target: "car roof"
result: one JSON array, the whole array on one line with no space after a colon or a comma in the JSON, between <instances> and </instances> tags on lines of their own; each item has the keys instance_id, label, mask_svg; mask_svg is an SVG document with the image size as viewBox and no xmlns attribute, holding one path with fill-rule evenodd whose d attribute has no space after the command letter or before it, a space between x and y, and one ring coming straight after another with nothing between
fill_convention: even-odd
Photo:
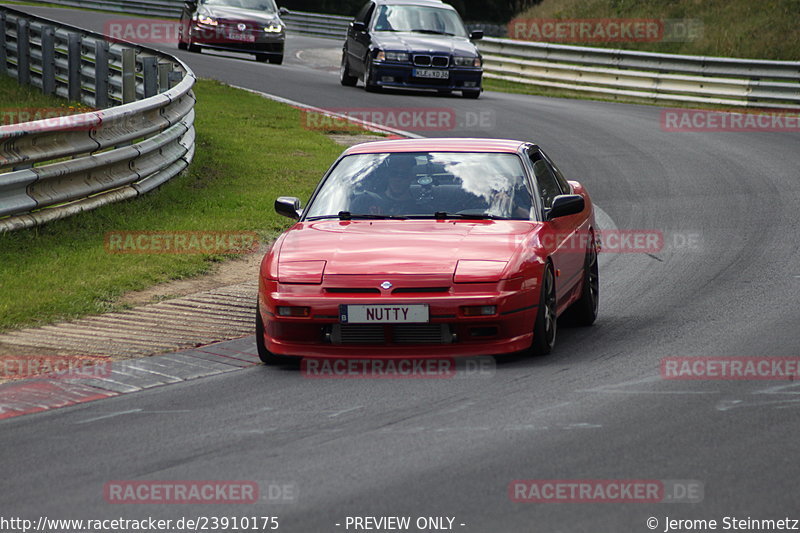
<instances>
[{"instance_id":1,"label":"car roof","mask_svg":"<svg viewBox=\"0 0 800 533\"><path fill-rule=\"evenodd\" d=\"M515 140L499 139L452 138L427 138L423 139L404 139L369 142L356 145L346 150L344 155L396 152L453 152L478 153L483 152L516 153L524 146L531 143Z\"/></svg>"},{"instance_id":2,"label":"car roof","mask_svg":"<svg viewBox=\"0 0 800 533\"><path fill-rule=\"evenodd\" d=\"M444 3L442 0L373 0L376 5L409 5L424 6L441 7L451 9L455 9L452 5Z\"/></svg>"}]
</instances>

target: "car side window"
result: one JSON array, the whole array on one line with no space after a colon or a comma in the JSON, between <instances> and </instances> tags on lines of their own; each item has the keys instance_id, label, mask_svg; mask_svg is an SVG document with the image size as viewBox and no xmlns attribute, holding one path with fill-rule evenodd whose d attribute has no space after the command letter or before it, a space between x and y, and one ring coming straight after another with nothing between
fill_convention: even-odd
<instances>
[{"instance_id":1,"label":"car side window","mask_svg":"<svg viewBox=\"0 0 800 533\"><path fill-rule=\"evenodd\" d=\"M554 173L555 177L559 184L562 194L569 194L572 190L567 180L563 175L559 168L555 164L549 156L543 152L540 152L548 164L552 169Z\"/></svg>"},{"instance_id":2,"label":"car side window","mask_svg":"<svg viewBox=\"0 0 800 533\"><path fill-rule=\"evenodd\" d=\"M557 196L563 193L555 174L553 170L538 150L531 153L530 157L542 202L543 206L548 209L552 206L553 199Z\"/></svg>"}]
</instances>

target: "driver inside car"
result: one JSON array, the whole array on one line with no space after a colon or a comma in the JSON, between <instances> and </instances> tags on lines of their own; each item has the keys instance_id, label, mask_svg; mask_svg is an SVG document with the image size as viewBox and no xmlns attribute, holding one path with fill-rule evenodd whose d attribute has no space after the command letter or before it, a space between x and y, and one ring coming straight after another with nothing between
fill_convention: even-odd
<instances>
[{"instance_id":1,"label":"driver inside car","mask_svg":"<svg viewBox=\"0 0 800 533\"><path fill-rule=\"evenodd\" d=\"M411 188L417 181L417 160L413 154L392 154L376 171L375 179L385 182L385 187L377 192L362 192L355 197L351 204L351 213L356 214L385 215L398 215L413 214L417 209L417 199L413 194Z\"/></svg>"}]
</instances>

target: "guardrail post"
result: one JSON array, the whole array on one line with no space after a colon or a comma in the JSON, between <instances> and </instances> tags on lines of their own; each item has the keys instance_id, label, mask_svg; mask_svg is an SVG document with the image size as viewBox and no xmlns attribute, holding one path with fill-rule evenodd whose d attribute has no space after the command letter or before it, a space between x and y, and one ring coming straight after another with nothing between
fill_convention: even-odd
<instances>
[{"instance_id":1,"label":"guardrail post","mask_svg":"<svg viewBox=\"0 0 800 533\"><path fill-rule=\"evenodd\" d=\"M122 50L122 103L124 104L136 101L136 63L135 50L131 48L126 48Z\"/></svg>"},{"instance_id":2,"label":"guardrail post","mask_svg":"<svg viewBox=\"0 0 800 533\"><path fill-rule=\"evenodd\" d=\"M7 41L6 32L6 16L5 12L0 12L0 75L7 75L7 60L6 45Z\"/></svg>"},{"instance_id":3,"label":"guardrail post","mask_svg":"<svg viewBox=\"0 0 800 533\"><path fill-rule=\"evenodd\" d=\"M158 93L158 61L156 57L150 56L142 57L142 70L144 82L144 97L147 98L154 96Z\"/></svg>"},{"instance_id":4,"label":"guardrail post","mask_svg":"<svg viewBox=\"0 0 800 533\"><path fill-rule=\"evenodd\" d=\"M30 85L30 47L29 22L25 19L20 18L17 22L17 54L18 58L17 69L17 78L20 85Z\"/></svg>"},{"instance_id":5,"label":"guardrail post","mask_svg":"<svg viewBox=\"0 0 800 533\"><path fill-rule=\"evenodd\" d=\"M81 34L69 32L68 37L67 45L68 59L68 99L72 101L81 101L81 81L80 77L82 56L81 58Z\"/></svg>"},{"instance_id":6,"label":"guardrail post","mask_svg":"<svg viewBox=\"0 0 800 533\"><path fill-rule=\"evenodd\" d=\"M56 80L55 77L55 33L53 27L46 26L42 28L41 39L42 67L42 94L51 95L55 93Z\"/></svg>"},{"instance_id":7,"label":"guardrail post","mask_svg":"<svg viewBox=\"0 0 800 533\"><path fill-rule=\"evenodd\" d=\"M95 41L95 100L94 107L100 109L108 108L109 98L109 43L106 41Z\"/></svg>"},{"instance_id":8,"label":"guardrail post","mask_svg":"<svg viewBox=\"0 0 800 533\"><path fill-rule=\"evenodd\" d=\"M171 88L179 84L183 79L183 73L180 71L174 70L169 73L169 84Z\"/></svg>"},{"instance_id":9,"label":"guardrail post","mask_svg":"<svg viewBox=\"0 0 800 533\"><path fill-rule=\"evenodd\" d=\"M158 81L159 93L164 92L170 89L169 82L169 73L172 66L168 63L162 63L164 62L158 64Z\"/></svg>"}]
</instances>

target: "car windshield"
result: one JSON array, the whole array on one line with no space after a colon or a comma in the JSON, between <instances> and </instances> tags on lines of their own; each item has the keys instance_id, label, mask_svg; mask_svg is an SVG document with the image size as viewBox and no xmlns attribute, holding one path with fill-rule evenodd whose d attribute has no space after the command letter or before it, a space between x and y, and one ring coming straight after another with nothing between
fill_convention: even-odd
<instances>
[{"instance_id":1,"label":"car windshield","mask_svg":"<svg viewBox=\"0 0 800 533\"><path fill-rule=\"evenodd\" d=\"M205 0L203 3L207 5L232 7L264 12L269 13L276 13L278 9L274 0Z\"/></svg>"},{"instance_id":2,"label":"car windshield","mask_svg":"<svg viewBox=\"0 0 800 533\"><path fill-rule=\"evenodd\" d=\"M508 153L425 153L387 153L357 154L344 157L330 173L306 210L306 220L329 218L403 218L530 219L532 202L521 160L517 155Z\"/></svg>"},{"instance_id":3,"label":"car windshield","mask_svg":"<svg viewBox=\"0 0 800 533\"><path fill-rule=\"evenodd\" d=\"M451 9L405 5L381 5L375 20L374 31L409 32L448 35L467 37L467 33L461 20L457 13Z\"/></svg>"}]
</instances>

